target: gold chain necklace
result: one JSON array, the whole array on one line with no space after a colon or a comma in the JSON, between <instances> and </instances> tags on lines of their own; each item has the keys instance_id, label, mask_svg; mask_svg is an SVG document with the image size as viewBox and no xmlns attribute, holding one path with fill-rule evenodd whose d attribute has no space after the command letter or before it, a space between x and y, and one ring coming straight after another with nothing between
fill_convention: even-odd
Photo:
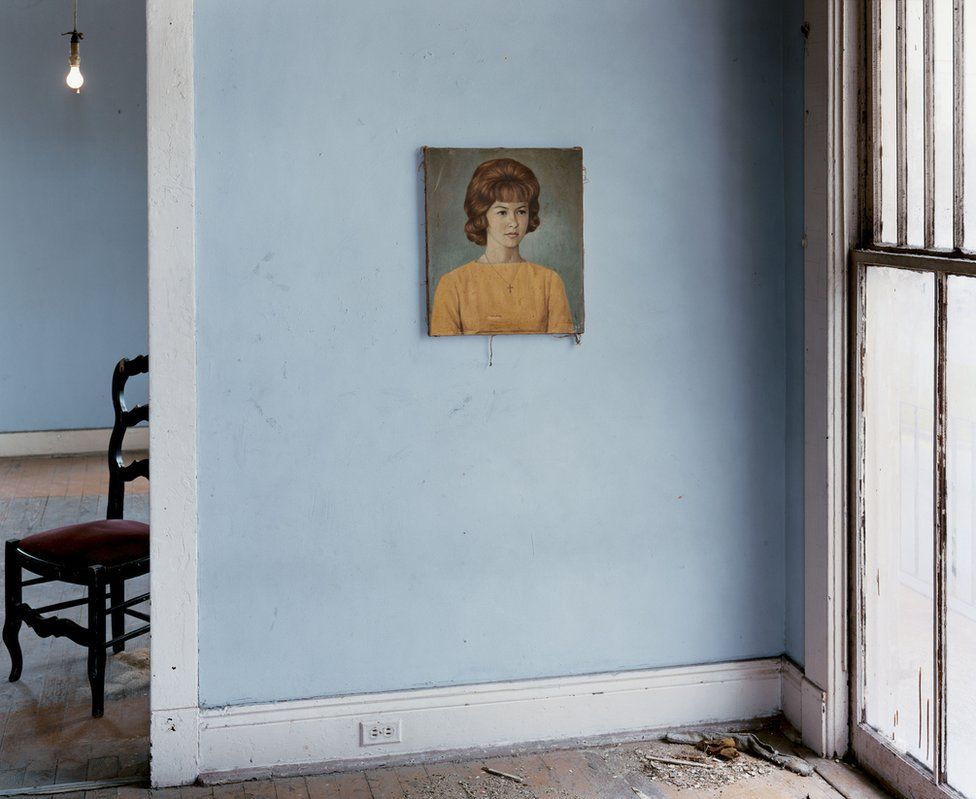
<instances>
[{"instance_id":1,"label":"gold chain necklace","mask_svg":"<svg viewBox=\"0 0 976 799\"><path fill-rule=\"evenodd\" d=\"M514 288L511 282L505 279L497 269L495 264L487 260L487 254L482 256L484 259L484 263L490 266L493 272L505 283L506 283L509 294L513 294ZM512 262L517 264L522 262Z\"/></svg>"}]
</instances>

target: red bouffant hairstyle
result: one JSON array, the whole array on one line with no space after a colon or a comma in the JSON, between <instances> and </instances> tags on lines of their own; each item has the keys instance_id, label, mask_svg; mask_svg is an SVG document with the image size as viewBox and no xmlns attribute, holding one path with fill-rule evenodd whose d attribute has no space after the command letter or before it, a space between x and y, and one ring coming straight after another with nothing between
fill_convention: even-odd
<instances>
[{"instance_id":1,"label":"red bouffant hairstyle","mask_svg":"<svg viewBox=\"0 0 976 799\"><path fill-rule=\"evenodd\" d=\"M484 162L476 168L467 188L464 205L468 220L465 225L465 232L469 240L480 246L486 245L487 213L494 202L528 202L529 219L527 233L535 230L540 226L539 209L540 184L531 169L519 162L509 158L501 158Z\"/></svg>"}]
</instances>

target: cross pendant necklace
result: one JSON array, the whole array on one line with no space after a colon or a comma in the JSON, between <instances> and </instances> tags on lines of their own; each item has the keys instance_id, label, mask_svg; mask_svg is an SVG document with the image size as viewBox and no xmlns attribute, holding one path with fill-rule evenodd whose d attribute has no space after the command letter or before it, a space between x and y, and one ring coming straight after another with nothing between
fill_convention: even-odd
<instances>
[{"instance_id":1,"label":"cross pendant necklace","mask_svg":"<svg viewBox=\"0 0 976 799\"><path fill-rule=\"evenodd\" d=\"M490 266L492 270L503 282L507 284L507 289L509 294L512 294L514 290L514 286L510 282L505 279L497 269L495 265L487 259L487 255L483 256L485 264Z\"/></svg>"}]
</instances>

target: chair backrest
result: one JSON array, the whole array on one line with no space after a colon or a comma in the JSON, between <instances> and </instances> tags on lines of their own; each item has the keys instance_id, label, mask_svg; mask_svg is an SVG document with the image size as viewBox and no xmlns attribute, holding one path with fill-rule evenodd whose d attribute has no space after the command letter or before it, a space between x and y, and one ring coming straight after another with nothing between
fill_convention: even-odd
<instances>
[{"instance_id":1,"label":"chair backrest","mask_svg":"<svg viewBox=\"0 0 976 799\"><path fill-rule=\"evenodd\" d=\"M148 355L141 355L131 359L122 358L115 367L112 382L112 395L114 410L114 422L108 451L109 485L107 509L107 519L123 519L125 483L140 477L149 478L149 458L137 460L125 465L121 451L126 430L149 419L149 403L134 406L131 410L126 406L124 392L125 384L129 377L149 372Z\"/></svg>"}]
</instances>

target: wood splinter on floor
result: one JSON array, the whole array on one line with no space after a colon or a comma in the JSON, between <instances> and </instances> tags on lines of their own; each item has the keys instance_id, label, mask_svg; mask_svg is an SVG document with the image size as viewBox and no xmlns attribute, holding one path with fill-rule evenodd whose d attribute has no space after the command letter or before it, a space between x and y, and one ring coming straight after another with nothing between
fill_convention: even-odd
<instances>
[{"instance_id":1,"label":"wood splinter on floor","mask_svg":"<svg viewBox=\"0 0 976 799\"><path fill-rule=\"evenodd\" d=\"M522 777L498 770L486 766L482 766L482 770L489 774L507 779L521 784L525 784L525 781Z\"/></svg>"},{"instance_id":2,"label":"wood splinter on floor","mask_svg":"<svg viewBox=\"0 0 976 799\"><path fill-rule=\"evenodd\" d=\"M674 765L692 766L701 768L710 769L715 768L712 764L680 759L667 758L644 754L643 759Z\"/></svg>"}]
</instances>

